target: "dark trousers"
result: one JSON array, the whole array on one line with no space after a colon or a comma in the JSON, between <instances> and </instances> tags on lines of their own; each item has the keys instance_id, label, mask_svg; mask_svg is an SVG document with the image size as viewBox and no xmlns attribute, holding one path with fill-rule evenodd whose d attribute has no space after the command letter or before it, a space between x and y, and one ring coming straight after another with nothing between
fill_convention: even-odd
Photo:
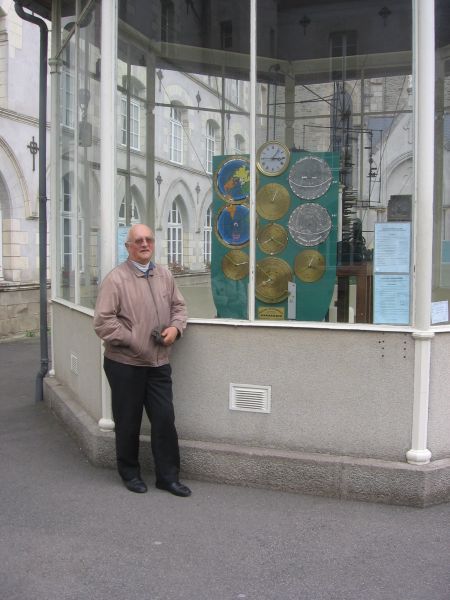
<instances>
[{"instance_id":1,"label":"dark trousers","mask_svg":"<svg viewBox=\"0 0 450 600\"><path fill-rule=\"evenodd\" d=\"M158 367L144 367L128 365L104 358L104 369L111 388L113 417L115 425L117 467L120 475L125 481L140 476L139 453L139 438L144 407L151 424L151 447L155 465L156 481L171 482L177 481L180 465L180 459L172 396L171 368L169 364Z\"/></svg>"}]
</instances>

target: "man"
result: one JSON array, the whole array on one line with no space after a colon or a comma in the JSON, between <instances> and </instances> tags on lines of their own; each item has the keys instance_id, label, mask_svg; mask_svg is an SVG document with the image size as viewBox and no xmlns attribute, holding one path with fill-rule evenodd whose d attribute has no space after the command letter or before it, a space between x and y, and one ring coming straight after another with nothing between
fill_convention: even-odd
<instances>
[{"instance_id":1,"label":"man","mask_svg":"<svg viewBox=\"0 0 450 600\"><path fill-rule=\"evenodd\" d=\"M117 468L126 488L132 492L143 493L147 491L147 487L141 476L138 457L140 429L144 407L151 423L151 447L155 465L156 487L178 496L185 497L191 494L190 489L178 481L180 462L178 440L173 409L171 370L169 359L170 348L185 329L187 316L185 302L170 272L165 268L151 262L155 240L152 230L144 224L138 224L131 227L125 244L128 252L128 259L110 272L100 287L95 309L94 326L96 333L104 342L105 350L104 369L112 391L112 408L115 425Z\"/></svg>"}]
</instances>

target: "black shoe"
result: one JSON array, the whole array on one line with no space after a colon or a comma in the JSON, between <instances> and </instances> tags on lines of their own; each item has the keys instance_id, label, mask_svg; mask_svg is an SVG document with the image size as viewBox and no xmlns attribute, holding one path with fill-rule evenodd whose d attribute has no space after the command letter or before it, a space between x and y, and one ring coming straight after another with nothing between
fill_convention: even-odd
<instances>
[{"instance_id":1,"label":"black shoe","mask_svg":"<svg viewBox=\"0 0 450 600\"><path fill-rule=\"evenodd\" d=\"M137 477L134 478L130 480L123 480L125 487L130 491L137 493L143 493L147 492L147 486L144 481Z\"/></svg>"},{"instance_id":2,"label":"black shoe","mask_svg":"<svg viewBox=\"0 0 450 600\"><path fill-rule=\"evenodd\" d=\"M157 481L155 485L158 489L167 491L177 496L183 497L187 497L191 495L191 491L188 487L181 483L177 481L173 482L159 482Z\"/></svg>"}]
</instances>

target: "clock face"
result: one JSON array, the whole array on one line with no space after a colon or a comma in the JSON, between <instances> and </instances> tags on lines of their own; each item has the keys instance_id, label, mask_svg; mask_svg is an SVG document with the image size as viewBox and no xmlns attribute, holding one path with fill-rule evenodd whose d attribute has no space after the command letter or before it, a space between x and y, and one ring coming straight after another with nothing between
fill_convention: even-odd
<instances>
[{"instance_id":1,"label":"clock face","mask_svg":"<svg viewBox=\"0 0 450 600\"><path fill-rule=\"evenodd\" d=\"M325 272L326 268L326 261L324 255L317 251L312 249L308 249L301 252L296 256L295 260L294 271L297 277L302 281L308 283L312 283L319 280Z\"/></svg>"},{"instance_id":2,"label":"clock face","mask_svg":"<svg viewBox=\"0 0 450 600\"><path fill-rule=\"evenodd\" d=\"M285 300L288 296L288 283L292 281L293 275L289 264L285 261L279 258L269 257L257 262L256 269L255 296L261 301L268 303L277 303Z\"/></svg>"},{"instance_id":3,"label":"clock face","mask_svg":"<svg viewBox=\"0 0 450 600\"><path fill-rule=\"evenodd\" d=\"M261 250L267 254L273 255L282 251L286 248L288 241L288 234L286 229L282 225L275 223L271 223L259 229L257 235L257 241Z\"/></svg>"},{"instance_id":4,"label":"clock face","mask_svg":"<svg viewBox=\"0 0 450 600\"><path fill-rule=\"evenodd\" d=\"M231 250L225 254L222 260L222 269L226 277L237 281L249 275L249 258L247 254L241 250Z\"/></svg>"},{"instance_id":5,"label":"clock face","mask_svg":"<svg viewBox=\"0 0 450 600\"><path fill-rule=\"evenodd\" d=\"M275 141L270 141L263 144L259 149L257 153L257 167L265 176L277 176L284 172L288 168L290 157L290 152L288 148L279 142Z\"/></svg>"},{"instance_id":6,"label":"clock face","mask_svg":"<svg viewBox=\"0 0 450 600\"><path fill-rule=\"evenodd\" d=\"M237 203L245 201L248 197L250 192L250 165L249 161L243 158L235 157L231 157L226 159L220 166L217 171L214 178L214 183L217 194L225 201L231 203Z\"/></svg>"},{"instance_id":7,"label":"clock face","mask_svg":"<svg viewBox=\"0 0 450 600\"><path fill-rule=\"evenodd\" d=\"M313 156L307 156L295 162L289 173L289 184L293 192L301 199L312 200L316 199L324 195L328 190L332 182L332 172L327 162L320 158Z\"/></svg>"},{"instance_id":8,"label":"clock face","mask_svg":"<svg viewBox=\"0 0 450 600\"><path fill-rule=\"evenodd\" d=\"M269 183L259 189L256 196L256 210L260 216L267 220L277 220L284 216L288 210L291 202L288 190L283 186L277 183Z\"/></svg>"},{"instance_id":9,"label":"clock face","mask_svg":"<svg viewBox=\"0 0 450 600\"><path fill-rule=\"evenodd\" d=\"M218 213L216 224L216 234L218 238L225 246L232 247L243 247L249 242L250 234L250 226L249 209L246 205L240 204L231 204L226 206Z\"/></svg>"},{"instance_id":10,"label":"clock face","mask_svg":"<svg viewBox=\"0 0 450 600\"><path fill-rule=\"evenodd\" d=\"M289 232L296 243L305 246L315 246L325 241L330 233L332 226L331 218L327 210L319 204L307 203L296 208L291 214L288 225Z\"/></svg>"}]
</instances>

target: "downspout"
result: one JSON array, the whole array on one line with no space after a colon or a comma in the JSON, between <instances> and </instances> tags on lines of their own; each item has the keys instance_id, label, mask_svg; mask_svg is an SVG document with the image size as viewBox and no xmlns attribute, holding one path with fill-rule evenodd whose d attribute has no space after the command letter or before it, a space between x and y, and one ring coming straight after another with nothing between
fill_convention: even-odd
<instances>
[{"instance_id":1,"label":"downspout","mask_svg":"<svg viewBox=\"0 0 450 600\"><path fill-rule=\"evenodd\" d=\"M48 44L48 29L46 23L41 19L25 12L21 0L15 0L15 11L24 20L39 26L40 30L40 61L39 84L39 188L38 192L39 198L39 268L40 302L40 369L36 377L35 396L35 402L43 401L43 379L47 373L49 364L47 324L47 215L46 178L46 153L47 93L47 66Z\"/></svg>"}]
</instances>

